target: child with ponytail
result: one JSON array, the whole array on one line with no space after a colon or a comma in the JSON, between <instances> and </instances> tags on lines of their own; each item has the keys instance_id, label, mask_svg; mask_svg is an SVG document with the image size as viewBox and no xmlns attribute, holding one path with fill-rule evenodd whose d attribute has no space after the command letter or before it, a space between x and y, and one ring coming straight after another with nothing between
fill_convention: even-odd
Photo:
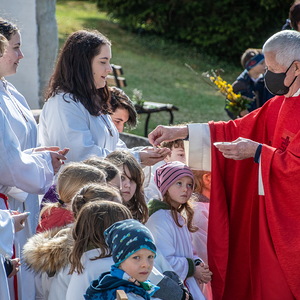
<instances>
[{"instance_id":1,"label":"child with ponytail","mask_svg":"<svg viewBox=\"0 0 300 300\"><path fill-rule=\"evenodd\" d=\"M105 183L105 177L104 173L95 167L80 163L70 163L62 170L58 177L57 190L59 198L59 201L54 203L45 203L43 208L40 213L40 221L37 227L37 233L50 229L57 227L61 227L73 222L74 221L73 216L71 203L72 199L79 190L85 185L92 182L97 183Z\"/></svg>"},{"instance_id":2,"label":"child with ponytail","mask_svg":"<svg viewBox=\"0 0 300 300\"><path fill-rule=\"evenodd\" d=\"M148 202L149 214L149 219L146 224L152 233L157 247L169 263L174 270L185 283L195 300L200 300L205 299L200 288L200 283L206 283L210 281L212 274L199 257L194 254L195 252L192 242L191 232L197 232L197 227L193 227L193 218L194 212L190 200L194 186L194 179L192 171L184 164L180 162L170 162L158 168L155 173L154 180L163 197L163 201L153 199Z\"/></svg>"}]
</instances>

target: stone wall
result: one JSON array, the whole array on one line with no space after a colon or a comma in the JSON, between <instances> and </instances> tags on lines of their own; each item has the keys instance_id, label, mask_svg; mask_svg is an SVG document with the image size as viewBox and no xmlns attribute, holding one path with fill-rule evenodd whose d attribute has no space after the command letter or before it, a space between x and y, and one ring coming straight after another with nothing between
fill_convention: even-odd
<instances>
[{"instance_id":1,"label":"stone wall","mask_svg":"<svg viewBox=\"0 0 300 300\"><path fill-rule=\"evenodd\" d=\"M17 88L19 92L25 96L28 103L32 108L38 108L38 90L39 86L38 65L37 27L36 20L36 0L12 0L8 1L1 1L0 16L17 24L21 31L22 41L21 49L25 57L19 63L17 74L5 78Z\"/></svg>"},{"instance_id":2,"label":"stone wall","mask_svg":"<svg viewBox=\"0 0 300 300\"><path fill-rule=\"evenodd\" d=\"M7 78L18 90L26 99L29 105L32 109L40 107L39 102L39 97L42 97L45 85L48 81L55 63L58 45L58 39L57 26L55 16L55 12L56 0L11 0L7 1L1 1L0 16L17 24L21 31L22 41L21 49L25 57L21 60L16 74Z\"/></svg>"},{"instance_id":3,"label":"stone wall","mask_svg":"<svg viewBox=\"0 0 300 300\"><path fill-rule=\"evenodd\" d=\"M140 146L151 146L151 144L149 142L148 138L143 137L128 133L120 133L120 139L126 144L128 148L132 148Z\"/></svg>"},{"instance_id":4,"label":"stone wall","mask_svg":"<svg viewBox=\"0 0 300 300\"><path fill-rule=\"evenodd\" d=\"M58 32L56 18L55 14L56 8L56 0L36 0L36 16L38 28L38 33L37 37L39 53L38 65L39 77L39 93L40 107L42 107L44 100L44 93L54 68L57 55L58 47Z\"/></svg>"}]
</instances>

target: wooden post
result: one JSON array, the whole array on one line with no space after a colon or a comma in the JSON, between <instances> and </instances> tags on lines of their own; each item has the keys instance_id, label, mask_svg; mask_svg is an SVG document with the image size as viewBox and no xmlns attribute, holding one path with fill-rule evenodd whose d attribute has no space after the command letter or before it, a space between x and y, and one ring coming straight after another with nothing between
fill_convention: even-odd
<instances>
[{"instance_id":1,"label":"wooden post","mask_svg":"<svg viewBox=\"0 0 300 300\"><path fill-rule=\"evenodd\" d=\"M128 298L125 292L126 291L121 290L117 290L117 300L128 300Z\"/></svg>"}]
</instances>

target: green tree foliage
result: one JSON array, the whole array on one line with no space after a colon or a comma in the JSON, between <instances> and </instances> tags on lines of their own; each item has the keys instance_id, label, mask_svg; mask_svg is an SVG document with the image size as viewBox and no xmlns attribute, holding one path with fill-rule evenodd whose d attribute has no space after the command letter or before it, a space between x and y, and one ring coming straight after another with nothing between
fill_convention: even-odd
<instances>
[{"instance_id":1,"label":"green tree foliage","mask_svg":"<svg viewBox=\"0 0 300 300\"><path fill-rule=\"evenodd\" d=\"M224 59L238 61L242 53L248 48L261 48L265 40L273 34L281 29L288 15L289 9L294 0L181 0L97 0L98 8L106 11L123 26L131 30L141 32L149 32L162 35L166 38L178 41L188 42L192 45L197 46L199 50L211 55Z\"/></svg>"}]
</instances>

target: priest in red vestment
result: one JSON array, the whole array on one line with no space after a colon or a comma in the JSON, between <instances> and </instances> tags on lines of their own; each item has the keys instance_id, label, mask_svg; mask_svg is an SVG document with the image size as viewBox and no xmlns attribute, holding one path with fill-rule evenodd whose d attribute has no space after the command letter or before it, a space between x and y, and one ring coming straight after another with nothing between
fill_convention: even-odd
<instances>
[{"instance_id":1,"label":"priest in red vestment","mask_svg":"<svg viewBox=\"0 0 300 300\"><path fill-rule=\"evenodd\" d=\"M158 145L164 140L173 140L188 137L190 158L198 161L200 170L202 161L207 159L211 160L212 176L208 238L208 256L209 266L213 273L212 287L214 300L276 300L282 299L287 300L300 299L300 75L300 33L296 31L284 30L269 38L263 48L267 70L265 77L266 86L275 96L262 107L242 118L227 122L210 122L206 124L195 124L179 127L158 126L149 136L150 143Z\"/></svg>"}]
</instances>

